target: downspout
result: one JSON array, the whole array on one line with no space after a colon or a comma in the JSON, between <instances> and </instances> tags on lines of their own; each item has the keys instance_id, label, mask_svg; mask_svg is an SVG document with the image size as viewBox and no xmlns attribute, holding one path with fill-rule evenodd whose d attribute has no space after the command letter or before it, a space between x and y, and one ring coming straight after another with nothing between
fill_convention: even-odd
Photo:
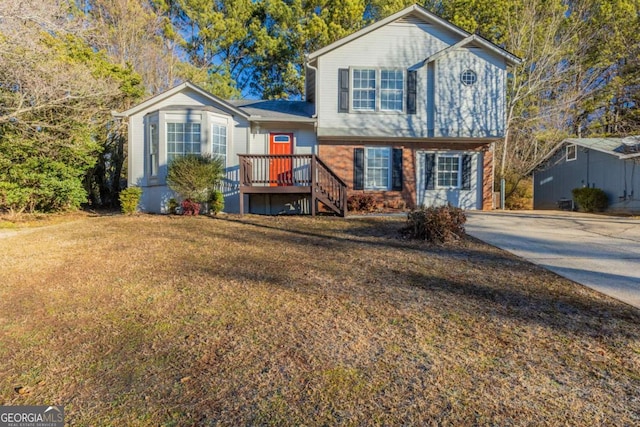
<instances>
[{"instance_id":1,"label":"downspout","mask_svg":"<svg viewBox=\"0 0 640 427\"><path fill-rule=\"evenodd\" d=\"M315 96L314 109L314 113L311 118L317 118L317 109L319 92L318 89L318 71L317 67L315 67L309 64L309 63L305 58L305 67L307 67L313 70L315 74L314 85ZM306 92L305 94L305 101L306 99Z\"/></svg>"},{"instance_id":2,"label":"downspout","mask_svg":"<svg viewBox=\"0 0 640 427\"><path fill-rule=\"evenodd\" d=\"M318 71L317 67L315 67L309 64L307 55L305 58L305 66L314 71L315 78L314 79L314 89L315 93L314 98L314 112L312 118L316 119L314 123L314 130L316 138L316 145L314 150L316 155L320 154L319 153L319 145L317 135L317 118L318 100L319 95L318 86ZM305 83L305 102L306 100L306 81Z\"/></svg>"}]
</instances>

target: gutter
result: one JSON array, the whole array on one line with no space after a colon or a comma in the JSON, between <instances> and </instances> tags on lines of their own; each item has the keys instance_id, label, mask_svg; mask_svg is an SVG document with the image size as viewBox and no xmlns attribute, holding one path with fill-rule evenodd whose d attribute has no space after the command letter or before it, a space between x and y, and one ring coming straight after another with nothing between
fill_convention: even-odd
<instances>
[{"instance_id":1,"label":"gutter","mask_svg":"<svg viewBox=\"0 0 640 427\"><path fill-rule=\"evenodd\" d=\"M316 123L317 119L313 116L309 118L305 117L297 118L288 118L290 117L282 118L270 118L258 116L250 116L248 121L255 123L275 123L279 122L294 123Z\"/></svg>"}]
</instances>

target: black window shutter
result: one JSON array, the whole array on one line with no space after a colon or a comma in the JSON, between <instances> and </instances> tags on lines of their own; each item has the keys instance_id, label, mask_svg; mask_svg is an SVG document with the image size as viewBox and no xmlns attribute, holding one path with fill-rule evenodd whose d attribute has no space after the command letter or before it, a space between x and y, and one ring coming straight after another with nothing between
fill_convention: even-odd
<instances>
[{"instance_id":1,"label":"black window shutter","mask_svg":"<svg viewBox=\"0 0 640 427\"><path fill-rule=\"evenodd\" d=\"M338 113L345 113L349 111L349 69L339 69L338 83L339 89L339 98Z\"/></svg>"},{"instance_id":2,"label":"black window shutter","mask_svg":"<svg viewBox=\"0 0 640 427\"><path fill-rule=\"evenodd\" d=\"M425 154L425 190L435 190L435 158L436 160L435 154Z\"/></svg>"},{"instance_id":3,"label":"black window shutter","mask_svg":"<svg viewBox=\"0 0 640 427\"><path fill-rule=\"evenodd\" d=\"M354 190L364 190L364 148L354 148Z\"/></svg>"},{"instance_id":4,"label":"black window shutter","mask_svg":"<svg viewBox=\"0 0 640 427\"><path fill-rule=\"evenodd\" d=\"M409 70L407 74L407 114L416 114L417 94L417 71L413 70L413 71Z\"/></svg>"},{"instance_id":5,"label":"black window shutter","mask_svg":"<svg viewBox=\"0 0 640 427\"><path fill-rule=\"evenodd\" d=\"M471 163L472 157L469 153L462 156L462 190L471 190L471 182L472 178L471 173Z\"/></svg>"},{"instance_id":6,"label":"black window shutter","mask_svg":"<svg viewBox=\"0 0 640 427\"><path fill-rule=\"evenodd\" d=\"M403 186L403 173L402 169L403 163L403 149L399 148L394 148L392 154L392 191L401 191Z\"/></svg>"}]
</instances>

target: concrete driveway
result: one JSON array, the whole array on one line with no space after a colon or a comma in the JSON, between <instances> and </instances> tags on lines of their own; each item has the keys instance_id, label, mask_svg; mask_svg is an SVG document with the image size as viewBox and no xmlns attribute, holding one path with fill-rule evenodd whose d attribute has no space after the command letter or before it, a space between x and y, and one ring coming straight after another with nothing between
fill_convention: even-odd
<instances>
[{"instance_id":1,"label":"concrete driveway","mask_svg":"<svg viewBox=\"0 0 640 427\"><path fill-rule=\"evenodd\" d=\"M543 211L525 211L511 212L496 211L492 212L469 212L466 227L467 234L517 255L571 280L577 282L632 305L640 309L640 220L634 219L569 212Z\"/></svg>"}]
</instances>

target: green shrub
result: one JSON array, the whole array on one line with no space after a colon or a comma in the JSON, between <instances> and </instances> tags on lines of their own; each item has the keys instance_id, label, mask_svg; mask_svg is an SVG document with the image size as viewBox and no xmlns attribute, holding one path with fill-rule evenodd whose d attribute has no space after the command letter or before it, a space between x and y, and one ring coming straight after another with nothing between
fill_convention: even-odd
<instances>
[{"instance_id":1,"label":"green shrub","mask_svg":"<svg viewBox=\"0 0 640 427\"><path fill-rule=\"evenodd\" d=\"M372 195L364 193L355 193L348 197L347 204L347 208L349 211L366 212L370 212L374 211L376 207L376 203L374 198Z\"/></svg>"},{"instance_id":2,"label":"green shrub","mask_svg":"<svg viewBox=\"0 0 640 427\"><path fill-rule=\"evenodd\" d=\"M168 206L167 206L169 215L170 214L175 214L177 213L177 209L180 205L175 198L170 198L168 202Z\"/></svg>"},{"instance_id":3,"label":"green shrub","mask_svg":"<svg viewBox=\"0 0 640 427\"><path fill-rule=\"evenodd\" d=\"M576 188L572 190L573 198L579 209L584 212L600 212L605 210L608 206L608 198L606 194L602 189L596 188L582 187L584 188Z\"/></svg>"},{"instance_id":4,"label":"green shrub","mask_svg":"<svg viewBox=\"0 0 640 427\"><path fill-rule=\"evenodd\" d=\"M401 229L401 233L408 238L415 239L424 240L435 243L444 243L464 236L465 232L464 225L466 221L466 216L463 210L449 205L437 207L421 207L420 209L409 212L407 218L407 224Z\"/></svg>"},{"instance_id":5,"label":"green shrub","mask_svg":"<svg viewBox=\"0 0 640 427\"><path fill-rule=\"evenodd\" d=\"M224 209L224 197L221 192L216 190L211 193L209 202L210 212L211 214L216 215Z\"/></svg>"},{"instance_id":6,"label":"green shrub","mask_svg":"<svg viewBox=\"0 0 640 427\"><path fill-rule=\"evenodd\" d=\"M219 158L206 155L189 154L175 158L168 166L167 184L174 191L184 200L188 200L199 203L204 203L208 202L211 194L222 179L224 168L223 161Z\"/></svg>"},{"instance_id":7,"label":"green shrub","mask_svg":"<svg viewBox=\"0 0 640 427\"><path fill-rule=\"evenodd\" d=\"M31 212L55 212L78 209L82 203L86 202L86 192L84 188L81 173L72 167L61 162L43 158L31 158L24 161L13 161L8 163L6 168L0 167L0 211L7 211L12 213ZM0 166L5 163L0 152Z\"/></svg>"},{"instance_id":8,"label":"green shrub","mask_svg":"<svg viewBox=\"0 0 640 427\"><path fill-rule=\"evenodd\" d=\"M119 197L122 212L129 215L134 214L137 210L138 205L142 194L142 189L139 187L128 187L120 192Z\"/></svg>"}]
</instances>

